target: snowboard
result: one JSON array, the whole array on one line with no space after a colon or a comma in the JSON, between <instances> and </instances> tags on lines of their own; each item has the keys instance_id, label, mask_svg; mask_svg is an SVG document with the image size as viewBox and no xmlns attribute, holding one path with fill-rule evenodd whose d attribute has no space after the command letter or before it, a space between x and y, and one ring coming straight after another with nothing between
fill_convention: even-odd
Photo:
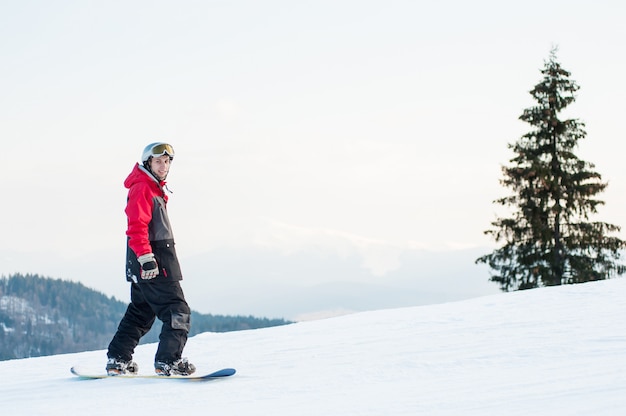
<instances>
[{"instance_id":1,"label":"snowboard","mask_svg":"<svg viewBox=\"0 0 626 416\"><path fill-rule=\"evenodd\" d=\"M139 374L135 375L120 375L110 376L106 374L91 374L83 371L78 367L71 367L71 373L83 380L111 378L130 379L151 379L174 380L199 381L206 381L219 379L234 375L237 371L232 368L226 368L203 375L197 375L195 374L186 376L180 375L163 376L155 374L151 375L143 375Z\"/></svg>"}]
</instances>

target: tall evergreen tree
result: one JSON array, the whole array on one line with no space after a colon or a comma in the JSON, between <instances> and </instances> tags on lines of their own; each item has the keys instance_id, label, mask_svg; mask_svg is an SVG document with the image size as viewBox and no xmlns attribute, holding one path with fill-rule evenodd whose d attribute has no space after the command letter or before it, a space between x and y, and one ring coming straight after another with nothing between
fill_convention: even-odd
<instances>
[{"instance_id":1,"label":"tall evergreen tree","mask_svg":"<svg viewBox=\"0 0 626 416\"><path fill-rule=\"evenodd\" d=\"M620 230L618 226L602 222L591 222L590 218L604 202L596 198L607 186L593 164L580 159L573 153L579 141L586 137L585 124L576 119L559 120L559 113L575 101L575 94L579 87L557 61L555 48L542 70L543 78L530 92L537 104L524 110L520 118L533 128L514 144L509 144L515 155L509 165L502 168L504 178L499 183L512 190L512 194L493 202L511 209L511 217L497 218L492 224L493 228L484 232L503 245L490 254L478 258L475 262L486 264L492 269L491 280L500 284L502 290L506 291L606 279L626 272L625 266L619 263L621 252L626 246L624 240L609 235Z\"/></svg>"}]
</instances>

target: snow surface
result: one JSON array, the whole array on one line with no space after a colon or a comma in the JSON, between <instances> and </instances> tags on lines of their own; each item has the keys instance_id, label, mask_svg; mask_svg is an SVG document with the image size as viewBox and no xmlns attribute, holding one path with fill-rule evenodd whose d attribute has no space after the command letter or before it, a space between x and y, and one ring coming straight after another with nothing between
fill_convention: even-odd
<instances>
[{"instance_id":1,"label":"snow surface","mask_svg":"<svg viewBox=\"0 0 626 416\"><path fill-rule=\"evenodd\" d=\"M134 416L164 414L239 416L252 415L583 415L626 415L626 278L607 281L495 295L453 303L359 313L335 318L251 331L200 334L189 340L185 353L202 373L224 367L235 367L239 373L227 379L202 383L189 383L171 380L109 379L83 381L72 376L68 369L75 364L102 372L106 352L100 351L0 362L0 407L2 415L97 415L128 414ZM135 355L141 370L151 372L155 344L140 346Z\"/></svg>"}]
</instances>

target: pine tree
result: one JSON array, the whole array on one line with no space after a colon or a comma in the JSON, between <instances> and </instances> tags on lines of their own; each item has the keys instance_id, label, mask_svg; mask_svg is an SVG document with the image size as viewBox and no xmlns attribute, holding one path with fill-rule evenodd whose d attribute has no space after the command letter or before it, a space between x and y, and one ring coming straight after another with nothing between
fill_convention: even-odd
<instances>
[{"instance_id":1,"label":"pine tree","mask_svg":"<svg viewBox=\"0 0 626 416\"><path fill-rule=\"evenodd\" d=\"M624 241L609 235L619 231L620 227L602 222L590 222L590 218L604 202L596 198L607 186L593 165L578 158L574 153L579 141L586 137L585 124L576 119L559 120L559 114L574 101L578 85L570 79L570 74L557 61L555 48L542 70L543 78L530 92L537 104L523 111L520 119L530 125L533 129L509 147L515 154L509 165L502 168L504 178L499 183L513 191L511 195L493 202L511 209L512 216L492 221L493 228L484 232L503 246L490 254L477 258L476 263L485 263L492 269L491 280L500 284L502 290L506 291L606 279L626 272L626 267L619 263L621 252L626 246Z\"/></svg>"}]
</instances>

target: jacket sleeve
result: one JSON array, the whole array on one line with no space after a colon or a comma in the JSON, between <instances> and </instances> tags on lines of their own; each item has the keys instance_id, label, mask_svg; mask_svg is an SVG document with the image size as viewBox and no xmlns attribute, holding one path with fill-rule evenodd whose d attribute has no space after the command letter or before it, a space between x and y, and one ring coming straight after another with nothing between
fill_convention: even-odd
<instances>
[{"instance_id":1,"label":"jacket sleeve","mask_svg":"<svg viewBox=\"0 0 626 416\"><path fill-rule=\"evenodd\" d=\"M149 224L152 219L153 203L153 197L148 184L138 183L132 186L129 190L127 205L125 211L127 216L128 224L126 234L129 239L128 244L137 257L152 252L152 250L149 239Z\"/></svg>"}]
</instances>

